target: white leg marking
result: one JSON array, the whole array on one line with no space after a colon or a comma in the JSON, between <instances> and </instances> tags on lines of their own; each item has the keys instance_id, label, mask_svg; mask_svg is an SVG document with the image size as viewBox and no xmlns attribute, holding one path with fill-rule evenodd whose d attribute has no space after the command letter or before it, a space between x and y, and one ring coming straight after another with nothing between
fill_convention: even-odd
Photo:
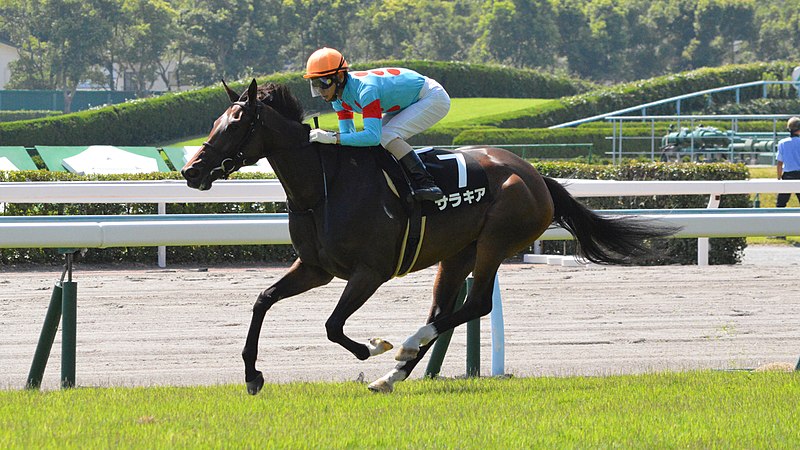
<instances>
[{"instance_id":1,"label":"white leg marking","mask_svg":"<svg viewBox=\"0 0 800 450\"><path fill-rule=\"evenodd\" d=\"M393 348L392 344L379 338L373 338L368 342L367 346L370 352L370 356L376 356L381 354Z\"/></svg>"},{"instance_id":2,"label":"white leg marking","mask_svg":"<svg viewBox=\"0 0 800 450\"><path fill-rule=\"evenodd\" d=\"M435 328L431 323L420 328L416 333L405 340L396 354L395 359L399 361L409 361L416 358L421 346L426 345L439 335L438 334Z\"/></svg>"},{"instance_id":3,"label":"white leg marking","mask_svg":"<svg viewBox=\"0 0 800 450\"><path fill-rule=\"evenodd\" d=\"M422 346L427 344L439 335L438 334L435 328L432 324L427 324L419 329L416 333L408 338L403 342L402 347L413 349L418 349Z\"/></svg>"},{"instance_id":4,"label":"white leg marking","mask_svg":"<svg viewBox=\"0 0 800 450\"><path fill-rule=\"evenodd\" d=\"M402 362L397 364L395 368L382 377L370 384L368 388L374 392L389 393L393 391L395 382L406 380L407 374L403 369L406 362Z\"/></svg>"}]
</instances>

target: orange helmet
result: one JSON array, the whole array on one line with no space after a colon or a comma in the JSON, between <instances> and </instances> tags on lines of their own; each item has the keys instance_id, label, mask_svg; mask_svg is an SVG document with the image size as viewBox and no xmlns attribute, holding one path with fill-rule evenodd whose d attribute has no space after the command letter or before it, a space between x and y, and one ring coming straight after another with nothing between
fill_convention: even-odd
<instances>
[{"instance_id":1,"label":"orange helmet","mask_svg":"<svg viewBox=\"0 0 800 450\"><path fill-rule=\"evenodd\" d=\"M347 62L339 51L331 48L324 47L312 53L307 62L307 71L303 78L313 78L333 75L342 70L346 71L349 68Z\"/></svg>"}]
</instances>

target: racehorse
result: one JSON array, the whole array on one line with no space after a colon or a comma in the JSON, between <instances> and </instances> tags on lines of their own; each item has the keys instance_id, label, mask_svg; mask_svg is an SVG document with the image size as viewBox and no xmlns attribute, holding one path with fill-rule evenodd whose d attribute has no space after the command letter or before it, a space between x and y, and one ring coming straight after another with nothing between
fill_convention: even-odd
<instances>
[{"instance_id":1,"label":"racehorse","mask_svg":"<svg viewBox=\"0 0 800 450\"><path fill-rule=\"evenodd\" d=\"M397 263L407 238L406 224L409 216L407 200L396 194L375 162L381 148L354 148L308 142L310 127L303 123L303 108L286 86L270 84L259 88L255 79L240 96L222 81L231 103L214 124L207 141L181 171L189 187L206 191L216 181L266 156L286 192L291 240L298 256L286 275L257 296L242 356L248 393L256 395L264 385L263 374L256 369L259 336L266 313L275 302L329 283L336 276L348 282L325 326L328 339L344 347L361 361L392 349L392 345L378 338L360 344L342 332L346 320L367 301L379 286L397 274ZM676 230L657 226L636 217L601 217L579 203L557 181L540 175L531 164L502 148L468 147L453 151L457 159L475 161L485 175L486 196L463 208L447 208L426 217L424 235L410 271L417 271L439 263L428 322L401 344L395 359L400 361L393 370L369 385L370 391L391 392L396 382L405 380L440 334L491 312L493 283L501 262L531 245L554 221L576 237L580 257L596 263L627 263L632 257L649 252L645 240L670 236ZM461 309L453 309L460 288L471 271L475 280Z\"/></svg>"}]
</instances>

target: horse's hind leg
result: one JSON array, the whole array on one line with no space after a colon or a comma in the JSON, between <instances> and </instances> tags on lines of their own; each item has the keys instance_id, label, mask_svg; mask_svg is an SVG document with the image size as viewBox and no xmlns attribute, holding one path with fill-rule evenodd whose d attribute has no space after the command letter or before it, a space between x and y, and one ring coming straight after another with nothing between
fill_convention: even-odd
<instances>
[{"instance_id":1,"label":"horse's hind leg","mask_svg":"<svg viewBox=\"0 0 800 450\"><path fill-rule=\"evenodd\" d=\"M474 280L472 287L462 308L450 314L443 314L431 323L424 326L402 344L396 356L399 361L410 361L417 357L420 346L429 342L440 334L466 322L490 313L492 308L492 294L496 273L503 260L533 242L547 227L552 219L552 204L537 198L544 193L535 194L520 177L513 175L503 185L501 193L487 214L488 218L477 240L475 265L472 271Z\"/></svg>"},{"instance_id":2,"label":"horse's hind leg","mask_svg":"<svg viewBox=\"0 0 800 450\"><path fill-rule=\"evenodd\" d=\"M473 273L473 284L462 307L456 311L449 314L443 314L430 323L424 326L403 342L395 357L398 361L410 361L417 358L421 348L426 344L432 341L441 334L471 320L481 317L490 313L492 308L492 293L494 286L494 279L502 259L498 258L482 263L478 257Z\"/></svg>"},{"instance_id":3,"label":"horse's hind leg","mask_svg":"<svg viewBox=\"0 0 800 450\"><path fill-rule=\"evenodd\" d=\"M258 342L264 318L270 307L281 299L293 296L330 282L333 276L320 268L308 265L297 259L289 271L278 281L260 294L253 308L253 313L245 345L242 354L245 366L245 377L248 393L254 395L258 393L264 384L263 374L255 368L258 351Z\"/></svg>"},{"instance_id":4,"label":"horse's hind leg","mask_svg":"<svg viewBox=\"0 0 800 450\"><path fill-rule=\"evenodd\" d=\"M430 312L426 323L430 323L445 314L449 314L453 311L457 296L466 278L473 269L475 258L475 246L471 245L456 255L441 262L439 268L434 286L434 297ZM419 347L416 357L408 361L400 361L395 368L379 379L370 384L368 388L375 392L392 392L395 383L406 379L421 360L429 349L435 342L435 338L426 344Z\"/></svg>"}]
</instances>

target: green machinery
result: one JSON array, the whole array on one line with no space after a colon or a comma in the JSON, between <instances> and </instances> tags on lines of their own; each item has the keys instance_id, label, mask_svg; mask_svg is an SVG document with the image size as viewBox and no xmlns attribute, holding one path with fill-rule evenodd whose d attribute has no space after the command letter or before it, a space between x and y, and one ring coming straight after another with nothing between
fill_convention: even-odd
<instances>
[{"instance_id":1,"label":"green machinery","mask_svg":"<svg viewBox=\"0 0 800 450\"><path fill-rule=\"evenodd\" d=\"M669 133L662 138L661 144L662 160L674 155L678 158L688 153L695 153L699 155L703 155L707 158L717 156L723 159L727 154L731 160L735 156L751 156L760 153L773 153L780 138L776 138L775 133L739 133L729 130L723 131L715 127L699 125L692 130L684 127L674 132L674 126L671 125Z\"/></svg>"}]
</instances>

